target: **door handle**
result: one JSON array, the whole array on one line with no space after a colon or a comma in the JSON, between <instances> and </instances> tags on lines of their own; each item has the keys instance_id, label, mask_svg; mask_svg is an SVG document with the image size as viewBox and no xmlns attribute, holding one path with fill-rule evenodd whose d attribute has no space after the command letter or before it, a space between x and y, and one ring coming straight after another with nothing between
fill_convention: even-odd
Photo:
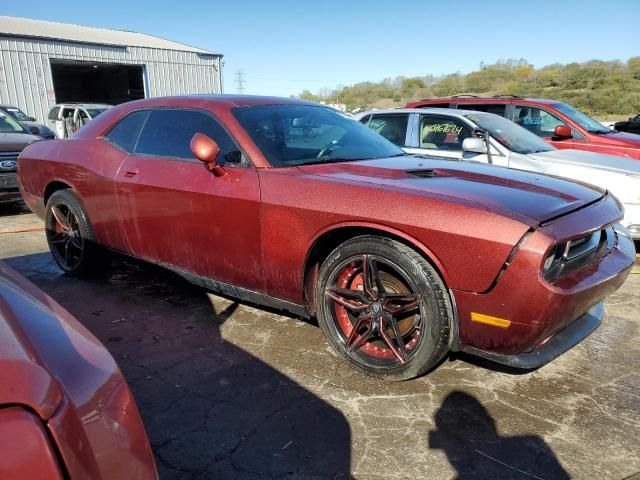
<instances>
[{"instance_id":1,"label":"door handle","mask_svg":"<svg viewBox=\"0 0 640 480\"><path fill-rule=\"evenodd\" d=\"M124 176L129 178L133 177L138 174L138 170L137 169L135 170L129 170L124 172Z\"/></svg>"}]
</instances>

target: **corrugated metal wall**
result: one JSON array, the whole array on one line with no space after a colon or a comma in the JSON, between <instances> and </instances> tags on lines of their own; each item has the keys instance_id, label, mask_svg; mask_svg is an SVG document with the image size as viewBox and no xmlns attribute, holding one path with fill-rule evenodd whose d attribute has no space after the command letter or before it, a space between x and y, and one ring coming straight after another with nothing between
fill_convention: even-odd
<instances>
[{"instance_id":1,"label":"corrugated metal wall","mask_svg":"<svg viewBox=\"0 0 640 480\"><path fill-rule=\"evenodd\" d=\"M55 103L54 89L50 65L50 59L144 65L146 97L170 95L209 93L222 93L222 64L220 56L204 55L198 53L144 48L140 47L121 47L62 42L53 40L21 38L0 36L0 104L9 104L17 106L40 121L44 121L50 109Z\"/></svg>"}]
</instances>

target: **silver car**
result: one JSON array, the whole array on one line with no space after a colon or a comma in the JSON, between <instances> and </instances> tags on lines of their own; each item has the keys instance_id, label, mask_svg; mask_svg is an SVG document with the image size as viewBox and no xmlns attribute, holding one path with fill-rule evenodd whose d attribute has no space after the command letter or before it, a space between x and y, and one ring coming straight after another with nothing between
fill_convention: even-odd
<instances>
[{"instance_id":1,"label":"silver car","mask_svg":"<svg viewBox=\"0 0 640 480\"><path fill-rule=\"evenodd\" d=\"M364 112L357 115L357 119L409 153L430 155L454 159L476 161L559 176L595 185L609 190L624 204L625 214L623 225L627 227L635 240L640 240L640 161L622 157L570 149L557 149L526 129L500 116L485 112L438 108L422 109L393 109Z\"/></svg>"},{"instance_id":2,"label":"silver car","mask_svg":"<svg viewBox=\"0 0 640 480\"><path fill-rule=\"evenodd\" d=\"M55 134L56 138L61 139L68 138L72 135L85 124L112 106L105 104L77 103L64 103L55 105L48 114L47 125Z\"/></svg>"}]
</instances>

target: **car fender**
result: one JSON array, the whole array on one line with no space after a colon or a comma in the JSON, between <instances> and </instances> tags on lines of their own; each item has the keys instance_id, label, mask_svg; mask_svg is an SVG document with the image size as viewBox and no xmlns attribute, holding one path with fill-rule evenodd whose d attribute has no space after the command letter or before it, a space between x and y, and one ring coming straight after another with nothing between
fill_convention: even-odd
<instances>
[{"instance_id":1,"label":"car fender","mask_svg":"<svg viewBox=\"0 0 640 480\"><path fill-rule=\"evenodd\" d=\"M383 224L372 222L345 221L326 226L315 234L308 246L307 253L305 260L305 265L308 265L309 255L320 238L327 234L341 229L350 228L359 228L387 234L401 239L408 243L431 262L438 271L446 284L448 284L448 275L443 263L433 251L427 246L414 237L398 229Z\"/></svg>"}]
</instances>

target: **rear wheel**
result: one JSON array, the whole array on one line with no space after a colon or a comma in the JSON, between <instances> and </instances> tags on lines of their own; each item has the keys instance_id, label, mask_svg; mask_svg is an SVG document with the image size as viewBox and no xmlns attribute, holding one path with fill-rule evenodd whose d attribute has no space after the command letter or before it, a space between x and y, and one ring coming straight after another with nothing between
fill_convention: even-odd
<instances>
[{"instance_id":1,"label":"rear wheel","mask_svg":"<svg viewBox=\"0 0 640 480\"><path fill-rule=\"evenodd\" d=\"M54 260L65 273L78 276L93 274L103 269L106 263L107 255L97 245L95 236L87 215L77 196L70 190L60 190L53 193L47 203L45 214L45 225L47 241Z\"/></svg>"},{"instance_id":2,"label":"rear wheel","mask_svg":"<svg viewBox=\"0 0 640 480\"><path fill-rule=\"evenodd\" d=\"M317 303L318 321L331 346L355 368L369 375L390 380L405 380L419 375L434 367L448 351L452 316L451 304L446 288L434 268L415 251L403 244L384 237L364 236L347 241L331 253L322 266L318 280Z\"/></svg>"}]
</instances>

